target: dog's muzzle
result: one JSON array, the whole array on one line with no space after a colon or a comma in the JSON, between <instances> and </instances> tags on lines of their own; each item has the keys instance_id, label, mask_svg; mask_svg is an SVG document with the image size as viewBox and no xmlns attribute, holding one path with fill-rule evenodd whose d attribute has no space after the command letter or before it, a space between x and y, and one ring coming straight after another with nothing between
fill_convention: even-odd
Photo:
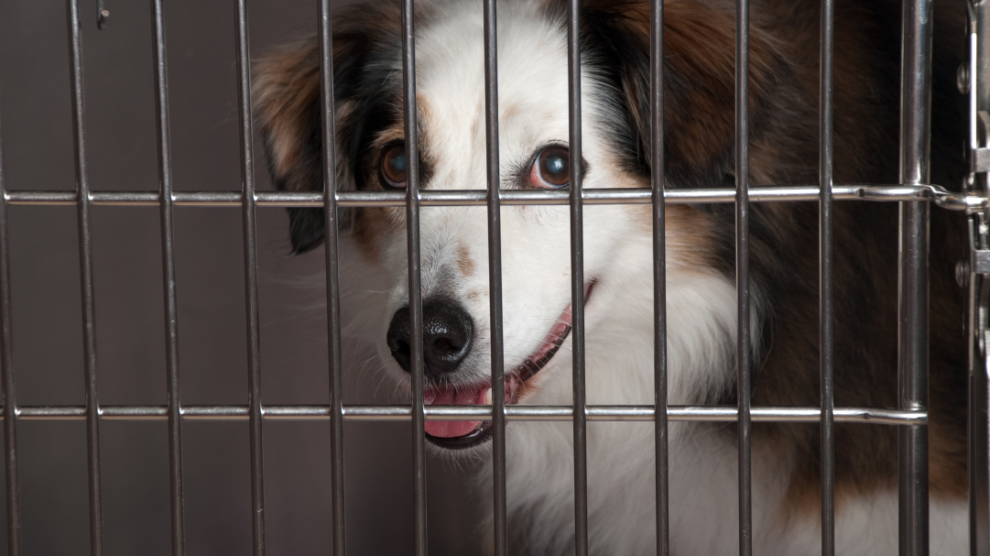
<instances>
[{"instance_id":1,"label":"dog's muzzle","mask_svg":"<svg viewBox=\"0 0 990 556\"><path fill-rule=\"evenodd\" d=\"M459 365L467 358L471 348L473 323L469 315L455 303L447 300L432 300L423 306L423 345L425 389L424 404L445 406L492 405L492 380L471 381L455 380ZM526 382L547 365L569 335L572 319L571 306L567 305L559 317L549 328L543 340L532 353L517 366L506 370L504 377L504 404L516 404L526 388ZM479 445L491 437L491 421L462 421L430 420L425 423L425 435L435 445L450 449L461 449ZM394 358L407 373L411 371L411 320L408 307L403 307L394 314L387 333L387 343ZM594 284L594 279L584 286L584 299L586 304Z\"/></svg>"}]
</instances>

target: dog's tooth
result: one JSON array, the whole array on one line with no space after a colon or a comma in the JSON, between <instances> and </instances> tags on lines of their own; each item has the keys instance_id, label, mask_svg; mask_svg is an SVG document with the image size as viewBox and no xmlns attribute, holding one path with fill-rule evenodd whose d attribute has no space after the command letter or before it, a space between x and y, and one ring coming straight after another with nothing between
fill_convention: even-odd
<instances>
[{"instance_id":1,"label":"dog's tooth","mask_svg":"<svg viewBox=\"0 0 990 556\"><path fill-rule=\"evenodd\" d=\"M490 388L486 390L485 396L486 404L491 406L493 402L492 389Z\"/></svg>"}]
</instances>

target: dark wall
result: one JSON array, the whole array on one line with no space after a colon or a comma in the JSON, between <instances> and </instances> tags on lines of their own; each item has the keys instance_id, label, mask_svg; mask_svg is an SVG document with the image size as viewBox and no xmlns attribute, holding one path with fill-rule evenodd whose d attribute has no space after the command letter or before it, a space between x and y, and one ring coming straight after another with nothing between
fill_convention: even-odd
<instances>
[{"instance_id":1,"label":"dark wall","mask_svg":"<svg viewBox=\"0 0 990 556\"><path fill-rule=\"evenodd\" d=\"M10 207L15 380L20 405L82 405L84 397L78 242L74 207ZM157 208L95 207L92 219L100 402L105 405L166 403L160 223ZM58 0L0 1L0 123L4 175L8 190L72 190L75 186L65 1ZM246 328L241 217L237 208L175 208L181 400L188 404L247 404ZM233 0L169 0L165 7L174 186L179 191L240 190ZM158 184L150 1L105 0L111 15L109 28L97 31L95 0L81 0L88 174L93 190L157 190ZM258 209L263 392L265 404L326 404L328 387L322 251L291 258L283 209ZM85 423L24 421L18 425L24 554L50 556L87 553L89 543ZM104 421L101 430L105 555L170 555L166 423ZM186 548L189 555L249 554L252 542L247 422L183 422ZM348 423L345 431L348 546L350 555L410 554L413 535L409 424ZM324 422L267 422L264 431L268 555L329 554L329 425ZM430 554L476 554L477 525L464 471L430 461ZM256 55L296 34L316 32L316 0L249 0L251 52ZM346 403L386 402L380 374L368 372L371 349L360 339L347 339ZM259 147L256 176L261 189L271 189Z\"/></svg>"}]
</instances>

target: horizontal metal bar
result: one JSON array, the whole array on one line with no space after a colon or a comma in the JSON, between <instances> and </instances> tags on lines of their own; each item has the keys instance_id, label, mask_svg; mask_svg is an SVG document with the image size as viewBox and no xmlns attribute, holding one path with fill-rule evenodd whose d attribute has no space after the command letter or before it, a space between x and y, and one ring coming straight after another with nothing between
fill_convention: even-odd
<instances>
[{"instance_id":1,"label":"horizontal metal bar","mask_svg":"<svg viewBox=\"0 0 990 556\"><path fill-rule=\"evenodd\" d=\"M927 424L927 412L923 410L899 410L851 407L835 408L835 421L851 423L862 422L896 425ZM601 405L587 407L587 419L593 421L654 421L655 412L652 405ZM675 421L731 422L736 420L737 410L734 406L680 406L672 405L668 407L668 420ZM345 421L408 421L411 417L411 406L390 405L380 406L352 405L343 407ZM751 419L755 422L796 422L819 423L821 411L818 407L753 407ZM263 418L271 420L330 420L331 407L327 405L268 405L261 408ZM505 408L507 419L521 421L570 421L573 414L572 406L538 406L512 405ZM22 420L85 420L85 406L23 406L16 409L16 416ZM99 408L100 418L108 420L167 420L167 406L103 406ZM249 415L248 406L182 406L180 410L181 417L191 420L247 420ZM487 405L471 406L426 406L425 413L427 420L486 420L492 417L492 407Z\"/></svg>"},{"instance_id":2,"label":"horizontal metal bar","mask_svg":"<svg viewBox=\"0 0 990 556\"><path fill-rule=\"evenodd\" d=\"M986 197L959 195L936 185L890 185L848 184L833 186L833 198L837 200L893 201L930 200L943 209L966 210L990 205ZM805 186L771 186L751 187L749 197L752 202L818 201L820 193L817 185ZM339 207L401 207L405 205L405 193L401 191L346 191L337 193ZM621 189L584 189L582 198L585 204L651 204L652 188L625 188ZM425 190L420 193L422 206L485 206L488 191L480 190ZM735 201L735 189L668 189L664 193L665 203L684 204L731 203ZM569 194L567 190L501 190L502 205L568 205ZM257 192L255 199L258 207L323 207L323 192L277 192ZM242 196L240 192L215 192L177 192L173 194L173 205L200 207L241 207ZM92 192L89 197L92 204L99 206L159 206L160 194L156 191L134 192ZM76 205L77 199L75 191L9 191L6 196L10 205Z\"/></svg>"}]
</instances>

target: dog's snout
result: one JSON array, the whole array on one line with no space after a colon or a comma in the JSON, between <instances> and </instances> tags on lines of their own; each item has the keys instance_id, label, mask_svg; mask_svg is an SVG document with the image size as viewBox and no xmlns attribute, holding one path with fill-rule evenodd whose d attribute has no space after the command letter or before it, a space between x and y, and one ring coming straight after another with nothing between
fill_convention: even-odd
<instances>
[{"instance_id":1,"label":"dog's snout","mask_svg":"<svg viewBox=\"0 0 990 556\"><path fill-rule=\"evenodd\" d=\"M471 317L462 309L454 303L444 300L436 300L425 304L423 308L423 349L426 377L435 378L454 372L459 364L466 358L470 350L473 328ZM408 373L411 369L411 327L409 307L403 307L394 314L387 333L387 343L394 358Z\"/></svg>"}]
</instances>

